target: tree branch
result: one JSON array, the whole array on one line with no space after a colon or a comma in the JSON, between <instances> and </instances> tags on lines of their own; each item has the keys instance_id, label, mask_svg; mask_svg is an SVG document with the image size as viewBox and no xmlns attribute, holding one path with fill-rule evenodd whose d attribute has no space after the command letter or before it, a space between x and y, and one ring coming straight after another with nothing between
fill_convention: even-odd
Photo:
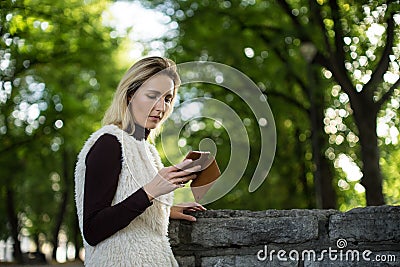
<instances>
[{"instance_id":1,"label":"tree branch","mask_svg":"<svg viewBox=\"0 0 400 267\"><path fill-rule=\"evenodd\" d=\"M303 105L298 101L291 97L287 95L277 91L271 91L267 92L264 92L262 93L269 97L271 96L278 97L284 100L290 104L296 107L300 110L308 114L309 114L309 110Z\"/></svg>"},{"instance_id":2,"label":"tree branch","mask_svg":"<svg viewBox=\"0 0 400 267\"><path fill-rule=\"evenodd\" d=\"M264 31L268 31L276 33L282 33L282 28L276 27L274 27L263 25L254 24L250 25L246 25L243 21L238 18L236 18L238 22L244 30L245 28L253 30L256 32Z\"/></svg>"},{"instance_id":3,"label":"tree branch","mask_svg":"<svg viewBox=\"0 0 400 267\"><path fill-rule=\"evenodd\" d=\"M310 105L312 105L311 96L310 98L311 93L311 90L310 89L306 90L311 86L307 86L302 79L299 78L298 75L296 75L294 71L290 71L295 75L293 75L295 80L300 86L300 87L305 95L307 96L309 101L310 101Z\"/></svg>"},{"instance_id":4,"label":"tree branch","mask_svg":"<svg viewBox=\"0 0 400 267\"><path fill-rule=\"evenodd\" d=\"M346 71L341 66L338 62L333 61L331 57L329 59L327 58L319 52L318 51L316 55L314 58L313 62L317 63L322 66L328 69L332 74L334 78L338 85L340 85L344 92L349 95L349 99L350 97L352 102L357 100L357 94L351 81L348 77Z\"/></svg>"},{"instance_id":5,"label":"tree branch","mask_svg":"<svg viewBox=\"0 0 400 267\"><path fill-rule=\"evenodd\" d=\"M334 25L335 37L334 36L336 52L335 58L340 64L344 64L345 58L344 50L343 49L344 43L343 38L344 36L343 31L340 20L340 14L339 7L336 1L337 0L330 0L329 3L331 10L332 20L334 21Z\"/></svg>"},{"instance_id":6,"label":"tree branch","mask_svg":"<svg viewBox=\"0 0 400 267\"><path fill-rule=\"evenodd\" d=\"M312 62L310 63L316 63L330 70L332 69L332 67L330 61L320 52L318 50Z\"/></svg>"},{"instance_id":7,"label":"tree branch","mask_svg":"<svg viewBox=\"0 0 400 267\"><path fill-rule=\"evenodd\" d=\"M357 91L356 91L352 82L348 76L346 70L345 72L344 66L331 57L329 60L329 64L330 68L329 69L332 73L333 76L335 80L341 87L344 92L349 96L351 103L355 104L359 101Z\"/></svg>"},{"instance_id":8,"label":"tree branch","mask_svg":"<svg viewBox=\"0 0 400 267\"><path fill-rule=\"evenodd\" d=\"M296 73L291 64L287 64L288 68L289 68L293 69L289 73L292 73L295 80L300 86L300 87L305 95L309 96L309 94L306 90L307 86L305 84L296 74ZM279 97L280 97L286 100L290 103L309 114L309 110L301 104L295 100L288 96L281 93L280 92ZM288 62L284 55L280 50L275 47L272 48L272 49L276 55L281 61L283 63ZM264 42L268 44L269 40L265 34L260 34L260 37ZM278 94L274 95L278 96Z\"/></svg>"},{"instance_id":9,"label":"tree branch","mask_svg":"<svg viewBox=\"0 0 400 267\"><path fill-rule=\"evenodd\" d=\"M384 103L391 97L395 89L400 86L400 77L389 89L376 103L376 107L378 111Z\"/></svg>"},{"instance_id":10,"label":"tree branch","mask_svg":"<svg viewBox=\"0 0 400 267\"><path fill-rule=\"evenodd\" d=\"M299 28L300 29L303 27L297 18L297 17L292 14L292 10L291 8L285 0L277 0L278 4L282 7L285 12L291 19L295 26Z\"/></svg>"},{"instance_id":11,"label":"tree branch","mask_svg":"<svg viewBox=\"0 0 400 267\"><path fill-rule=\"evenodd\" d=\"M389 58L390 53L391 55L394 39L394 21L393 17L394 16L393 12L387 22L387 32L386 37L387 35L385 47L379 62L375 70L371 76L371 78L364 86L362 93L372 96L374 91L376 90L376 85L381 82L382 82L384 73L387 71L389 64L390 59Z\"/></svg>"},{"instance_id":12,"label":"tree branch","mask_svg":"<svg viewBox=\"0 0 400 267\"><path fill-rule=\"evenodd\" d=\"M315 0L309 0L310 11L311 11L310 17L315 17L316 22L315 24L319 26L321 31L323 35L324 42L329 54L332 54L332 48L329 41L326 31L325 25L322 18L321 13L320 13Z\"/></svg>"},{"instance_id":13,"label":"tree branch","mask_svg":"<svg viewBox=\"0 0 400 267\"><path fill-rule=\"evenodd\" d=\"M36 142L39 135L37 134L35 135L33 135L28 138L24 140L22 140L18 142L14 142L10 144L7 146L3 146L1 150L0 149L0 154L5 155L10 151L17 148L29 143L33 142L35 140Z\"/></svg>"},{"instance_id":14,"label":"tree branch","mask_svg":"<svg viewBox=\"0 0 400 267\"><path fill-rule=\"evenodd\" d=\"M345 63L345 54L343 49L344 45L343 36L343 31L340 20L340 14L339 7L336 0L329 0L329 5L331 9L331 15L334 22L334 27L335 35L334 39L336 48L335 53L330 53L328 63L329 61L329 69L332 73L336 81L348 95L352 104L358 101L357 93L351 80L348 76L344 63Z\"/></svg>"}]
</instances>

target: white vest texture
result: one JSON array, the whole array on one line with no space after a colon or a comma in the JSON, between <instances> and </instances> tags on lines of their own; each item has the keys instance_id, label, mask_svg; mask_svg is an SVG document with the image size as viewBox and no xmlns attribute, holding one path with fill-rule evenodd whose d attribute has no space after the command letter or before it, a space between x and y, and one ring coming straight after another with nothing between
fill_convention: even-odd
<instances>
[{"instance_id":1,"label":"white vest texture","mask_svg":"<svg viewBox=\"0 0 400 267\"><path fill-rule=\"evenodd\" d=\"M153 200L153 204L127 226L95 246L90 246L83 237L83 205L85 174L86 167L85 162L86 156L98 138L104 134L110 134L116 136L121 145L122 151L122 167L117 188L112 204L112 206L122 201L154 178L160 168L164 168L156 148L145 140L138 140L115 125L106 125L91 135L84 145L79 155L75 170L75 199L80 228L84 242L85 252L85 266L102 267L113 266L178 266L170 247L169 240L167 236L170 210L173 200L173 192L159 197Z\"/></svg>"}]
</instances>

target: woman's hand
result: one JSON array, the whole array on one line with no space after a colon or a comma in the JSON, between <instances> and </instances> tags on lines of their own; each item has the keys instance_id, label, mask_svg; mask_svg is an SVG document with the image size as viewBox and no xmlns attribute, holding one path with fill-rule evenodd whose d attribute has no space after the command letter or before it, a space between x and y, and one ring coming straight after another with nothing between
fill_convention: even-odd
<instances>
[{"instance_id":1,"label":"woman's hand","mask_svg":"<svg viewBox=\"0 0 400 267\"><path fill-rule=\"evenodd\" d=\"M191 221L196 221L196 218L193 216L182 213L185 211L202 211L206 210L206 208L199 204L194 202L189 202L191 203L182 203L171 207L170 216L171 219L181 219Z\"/></svg>"},{"instance_id":2,"label":"woman's hand","mask_svg":"<svg viewBox=\"0 0 400 267\"><path fill-rule=\"evenodd\" d=\"M174 166L167 167L160 169L157 174L150 183L146 184L143 188L147 194L150 201L157 197L171 192L179 188L184 187L186 182L196 178L196 174L193 173L200 170L202 166L198 165L194 166L185 170L182 170L191 163L192 163L192 159L187 159Z\"/></svg>"}]
</instances>

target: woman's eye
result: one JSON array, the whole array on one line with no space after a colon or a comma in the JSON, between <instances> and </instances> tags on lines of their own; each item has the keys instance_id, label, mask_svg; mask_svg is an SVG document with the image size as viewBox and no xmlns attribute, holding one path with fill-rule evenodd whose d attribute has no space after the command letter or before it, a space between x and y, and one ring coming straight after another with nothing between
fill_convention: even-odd
<instances>
[{"instance_id":1,"label":"woman's eye","mask_svg":"<svg viewBox=\"0 0 400 267\"><path fill-rule=\"evenodd\" d=\"M151 99L156 99L157 97L153 95L149 95L147 96Z\"/></svg>"}]
</instances>

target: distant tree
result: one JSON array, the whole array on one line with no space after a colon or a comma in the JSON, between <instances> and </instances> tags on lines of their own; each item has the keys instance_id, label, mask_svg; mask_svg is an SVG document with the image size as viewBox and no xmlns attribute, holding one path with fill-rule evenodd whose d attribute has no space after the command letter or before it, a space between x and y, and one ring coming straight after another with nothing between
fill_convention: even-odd
<instances>
[{"instance_id":1,"label":"distant tree","mask_svg":"<svg viewBox=\"0 0 400 267\"><path fill-rule=\"evenodd\" d=\"M363 177L361 181L366 190L366 199L367 205L380 205L385 204L382 187L382 175L379 162L380 158L377 131L377 118L384 105L393 95L400 84L400 80L396 71L396 65L398 69L399 52L392 49L400 43L396 30L394 17L399 15L398 3L394 1L382 1L351 3L342 3L338 1L332 0L326 2L310 1L308 5L305 3L297 4L290 1L279 0L278 3L290 19L294 28L298 29L297 37L303 42L312 42L318 50L313 61L331 72L336 82L348 97L357 130L360 143ZM377 36L380 40L376 42L368 34L378 34L372 31L374 26L383 28L382 24L386 26L385 35ZM305 6L310 12L300 14L292 11L299 10ZM385 78L386 74L395 78Z\"/></svg>"},{"instance_id":2,"label":"distant tree","mask_svg":"<svg viewBox=\"0 0 400 267\"><path fill-rule=\"evenodd\" d=\"M120 71L118 64L114 63L114 52L118 47L118 38L112 38L112 28L104 25L100 18L107 5L107 1L10 1L1 1L0 12L0 58L1 62L0 81L0 181L0 199L4 206L0 206L0 214L7 214L7 228L0 228L2 237L11 235L15 242L14 246L15 260L22 262L19 239L19 234L31 236L40 249L39 242L50 242L54 248L53 257L55 257L60 229L64 229L72 240L80 240L76 237L78 232L74 207L73 186L73 173L76 156L84 140L99 124L101 117L116 84L116 78ZM81 244L75 244L78 250Z\"/></svg>"}]
</instances>

